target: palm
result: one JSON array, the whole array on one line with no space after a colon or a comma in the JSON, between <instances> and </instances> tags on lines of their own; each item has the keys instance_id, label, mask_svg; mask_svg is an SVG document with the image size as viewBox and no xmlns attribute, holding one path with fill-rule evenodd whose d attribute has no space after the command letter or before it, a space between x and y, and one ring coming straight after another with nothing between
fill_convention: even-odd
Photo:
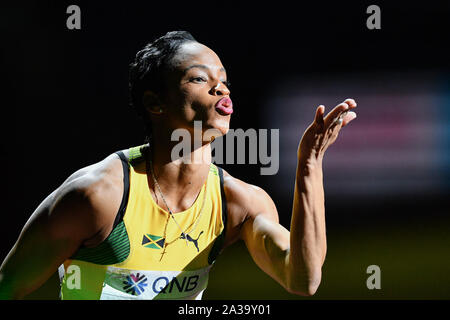
<instances>
[{"instance_id":1,"label":"palm","mask_svg":"<svg viewBox=\"0 0 450 320\"><path fill-rule=\"evenodd\" d=\"M356 113L350 110L356 108L356 102L352 99L346 99L344 102L338 105L324 117L325 107L321 105L317 108L315 118L312 124L307 129L303 135L298 148L298 158L306 158L313 157L321 159L329 146L337 139L340 129L356 118Z\"/></svg>"}]
</instances>

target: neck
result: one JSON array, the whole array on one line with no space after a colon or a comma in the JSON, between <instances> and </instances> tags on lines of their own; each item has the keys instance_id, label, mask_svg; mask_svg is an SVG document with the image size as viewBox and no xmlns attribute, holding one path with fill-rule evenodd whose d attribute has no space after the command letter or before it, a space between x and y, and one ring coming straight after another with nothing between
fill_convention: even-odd
<instances>
[{"instance_id":1,"label":"neck","mask_svg":"<svg viewBox=\"0 0 450 320\"><path fill-rule=\"evenodd\" d=\"M178 158L172 159L172 150L181 142L175 141L171 141L171 132L163 131L155 132L150 143L151 152L149 154L151 161L154 174L168 204L173 213L185 210L193 204L206 180L208 176L211 162L211 147L209 142L200 144L196 148L192 147L189 153L182 158ZM149 182L154 193L156 202L163 208L167 209L160 196L159 191L155 187L149 170ZM194 141L191 141L191 146L195 146ZM147 164L150 171L150 161Z\"/></svg>"}]
</instances>

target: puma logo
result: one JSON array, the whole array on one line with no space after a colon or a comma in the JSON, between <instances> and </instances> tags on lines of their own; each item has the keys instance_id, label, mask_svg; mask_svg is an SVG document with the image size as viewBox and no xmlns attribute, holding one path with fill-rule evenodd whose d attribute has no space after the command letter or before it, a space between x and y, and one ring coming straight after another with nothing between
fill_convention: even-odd
<instances>
[{"instance_id":1,"label":"puma logo","mask_svg":"<svg viewBox=\"0 0 450 320\"><path fill-rule=\"evenodd\" d=\"M191 242L193 242L198 252L199 252L198 241L198 240L200 236L203 232L204 231L201 231L198 236L197 239L193 239L189 234L182 233L180 236L181 239L186 239Z\"/></svg>"}]
</instances>

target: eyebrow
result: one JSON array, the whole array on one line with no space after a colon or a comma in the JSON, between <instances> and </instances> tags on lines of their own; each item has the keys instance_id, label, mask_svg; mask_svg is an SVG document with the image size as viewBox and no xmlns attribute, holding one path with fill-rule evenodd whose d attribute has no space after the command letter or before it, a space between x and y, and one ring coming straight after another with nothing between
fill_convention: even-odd
<instances>
[{"instance_id":1,"label":"eyebrow","mask_svg":"<svg viewBox=\"0 0 450 320\"><path fill-rule=\"evenodd\" d=\"M192 65L184 69L183 72L185 73L189 70L193 68L199 68L207 70L211 70L210 69L208 66L201 64L194 64L196 65ZM225 68L223 67L222 66L219 70L219 71L224 72L225 72Z\"/></svg>"}]
</instances>

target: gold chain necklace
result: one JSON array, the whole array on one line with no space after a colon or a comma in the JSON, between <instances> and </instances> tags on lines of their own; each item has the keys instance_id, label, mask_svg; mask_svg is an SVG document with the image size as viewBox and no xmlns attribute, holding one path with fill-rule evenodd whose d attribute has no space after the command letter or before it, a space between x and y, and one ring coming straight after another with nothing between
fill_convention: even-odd
<instances>
[{"instance_id":1,"label":"gold chain necklace","mask_svg":"<svg viewBox=\"0 0 450 320\"><path fill-rule=\"evenodd\" d=\"M205 188L203 198L202 206L200 210L199 214L195 220L183 231L183 230L178 223L175 218L173 213L169 207L154 174L152 161L149 157L150 169L153 181L162 197L163 201L169 212L165 225L163 239L164 239L163 252L161 253L160 262L166 252L166 247L169 245L182 238L186 239L186 245L188 245L188 236L194 231L197 226L199 221L202 214L205 203L206 197L206 187L207 181L205 184ZM181 231L181 235L170 242L166 242L166 234L168 223L171 217ZM192 230L188 233L185 232L194 224Z\"/></svg>"}]
</instances>

